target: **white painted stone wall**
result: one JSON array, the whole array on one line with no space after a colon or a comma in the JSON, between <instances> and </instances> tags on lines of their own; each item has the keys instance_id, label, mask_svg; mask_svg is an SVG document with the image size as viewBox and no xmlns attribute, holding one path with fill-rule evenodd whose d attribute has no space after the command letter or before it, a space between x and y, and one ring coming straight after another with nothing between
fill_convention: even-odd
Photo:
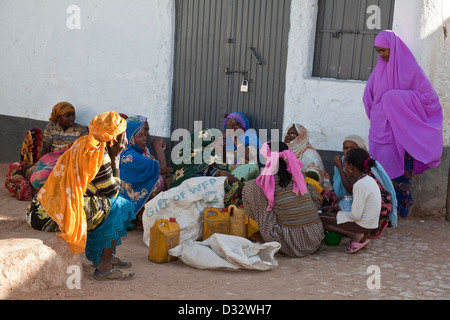
<instances>
[{"instance_id":1,"label":"white painted stone wall","mask_svg":"<svg viewBox=\"0 0 450 320\"><path fill-rule=\"evenodd\" d=\"M47 121L54 103L65 100L72 102L77 109L77 122L87 124L95 114L113 109L119 112L148 115L152 134L169 137L170 133L174 39L175 4L173 0L78 0L76 4L80 9L80 29L68 30L67 21L71 16L66 9L75 2L71 0L0 0L0 7L0 114L30 118ZM317 149L341 150L343 138L348 134L355 133L367 138L369 125L362 101L365 82L312 78L312 71L318 0L292 0L285 100L284 129L293 121L303 124L309 129L312 143ZM450 29L450 0L396 0L393 29L403 38L429 76L439 94L446 115L444 136L446 147L450 144L448 129L450 125L450 96L448 88L450 73L450 38L444 39L443 27Z\"/></svg>"},{"instance_id":2,"label":"white painted stone wall","mask_svg":"<svg viewBox=\"0 0 450 320\"><path fill-rule=\"evenodd\" d=\"M367 140L370 123L365 113L362 98L366 82L315 78L311 76L312 72L318 1L314 0L305 0L299 1L293 0L291 10L291 27L289 39L285 102L284 129L292 122L298 122L304 125L309 131L311 144L318 149L333 150L338 151L342 149L342 139L349 134L359 134ZM444 25L450 30L450 0L396 0L394 15L393 29L408 45L436 88L446 115L444 136L446 146L450 145L450 139L448 134L450 107L449 82L450 72L450 62L449 55L450 38L445 39L443 29Z\"/></svg>"},{"instance_id":3,"label":"white painted stone wall","mask_svg":"<svg viewBox=\"0 0 450 320\"><path fill-rule=\"evenodd\" d=\"M0 114L29 118L48 121L52 108L58 101L68 101L74 104L78 122L87 125L96 114L111 110L131 115L136 114L151 115L149 122L152 135L170 136L170 127L174 33L174 1L170 0L35 0L0 0L0 7ZM80 29L68 29L67 22L72 26L73 11L67 12L67 8L75 3L80 9Z\"/></svg>"}]
</instances>

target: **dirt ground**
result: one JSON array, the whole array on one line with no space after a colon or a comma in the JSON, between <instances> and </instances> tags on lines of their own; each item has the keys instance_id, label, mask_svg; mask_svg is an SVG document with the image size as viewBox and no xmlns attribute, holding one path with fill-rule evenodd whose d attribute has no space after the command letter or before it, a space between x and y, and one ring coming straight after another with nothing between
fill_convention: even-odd
<instances>
[{"instance_id":1,"label":"dirt ground","mask_svg":"<svg viewBox=\"0 0 450 320\"><path fill-rule=\"evenodd\" d=\"M179 261L161 264L157 264L148 260L148 249L142 241L142 231L131 231L117 250L117 256L123 259L132 261L133 265L129 270L136 273L136 278L126 282L98 282L90 277L94 270L91 264L83 257L83 277L80 289L70 289L66 286L31 292L14 291L6 299L67 300L117 299L132 300L142 299L183 300L313 300L368 300L372 299L389 300L415 299L420 300L450 300L450 275L449 271L450 257L450 222L440 219L409 217L399 219L399 226L395 228L388 228L380 239L372 240L371 246L353 255L345 253L346 246L343 242L337 247L328 246L323 243L317 253L301 258L292 258L279 254L275 255L280 265L271 271L229 271L201 270L190 267ZM11 198L2 183L0 190L0 244L6 240L14 245L14 239L34 238L38 234L26 224L24 217L28 203ZM5 178L7 165L0 163L0 176ZM379 282L370 281L376 273L374 270L379 270ZM379 284L379 288L369 288L375 284Z\"/></svg>"}]
</instances>

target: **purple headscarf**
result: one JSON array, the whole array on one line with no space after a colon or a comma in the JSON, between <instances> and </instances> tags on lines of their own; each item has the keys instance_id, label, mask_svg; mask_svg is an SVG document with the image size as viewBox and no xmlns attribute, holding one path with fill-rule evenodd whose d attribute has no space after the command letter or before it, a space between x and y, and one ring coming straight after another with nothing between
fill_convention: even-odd
<instances>
[{"instance_id":1,"label":"purple headscarf","mask_svg":"<svg viewBox=\"0 0 450 320\"><path fill-rule=\"evenodd\" d=\"M388 63L379 57L377 64L368 81L365 90L363 100L366 112L371 122L369 134L369 146L370 154L381 163L391 179L404 175L404 156L407 151L414 159L413 174L419 174L430 168L436 167L440 164L443 148L443 138L442 131L443 113L438 96L426 75L407 46L393 31L386 30L379 33L375 40L374 46L390 49L390 57Z\"/></svg>"}]
</instances>

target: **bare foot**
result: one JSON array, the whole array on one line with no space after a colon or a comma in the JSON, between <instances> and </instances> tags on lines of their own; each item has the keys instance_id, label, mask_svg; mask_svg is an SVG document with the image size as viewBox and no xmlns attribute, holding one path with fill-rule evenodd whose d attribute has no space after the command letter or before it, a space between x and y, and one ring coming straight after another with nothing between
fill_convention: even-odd
<instances>
[{"instance_id":1,"label":"bare foot","mask_svg":"<svg viewBox=\"0 0 450 320\"><path fill-rule=\"evenodd\" d=\"M352 242L356 242L361 243L368 237L363 233L356 233L351 239Z\"/></svg>"}]
</instances>

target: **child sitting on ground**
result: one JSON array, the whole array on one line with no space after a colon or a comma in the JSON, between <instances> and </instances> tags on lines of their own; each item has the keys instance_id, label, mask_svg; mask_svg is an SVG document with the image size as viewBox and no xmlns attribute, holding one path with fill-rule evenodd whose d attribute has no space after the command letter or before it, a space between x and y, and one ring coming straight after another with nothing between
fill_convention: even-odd
<instances>
[{"instance_id":1,"label":"child sitting on ground","mask_svg":"<svg viewBox=\"0 0 450 320\"><path fill-rule=\"evenodd\" d=\"M344 161L345 171L349 178L356 180L353 186L353 201L350 212L343 211L338 205L325 208L321 217L324 229L330 231L339 233L349 237L351 241L346 253L356 253L371 242L367 239L371 232L378 228L378 224L381 207L381 192L375 180L366 174L376 163L364 149L352 149L346 153Z\"/></svg>"}]
</instances>

